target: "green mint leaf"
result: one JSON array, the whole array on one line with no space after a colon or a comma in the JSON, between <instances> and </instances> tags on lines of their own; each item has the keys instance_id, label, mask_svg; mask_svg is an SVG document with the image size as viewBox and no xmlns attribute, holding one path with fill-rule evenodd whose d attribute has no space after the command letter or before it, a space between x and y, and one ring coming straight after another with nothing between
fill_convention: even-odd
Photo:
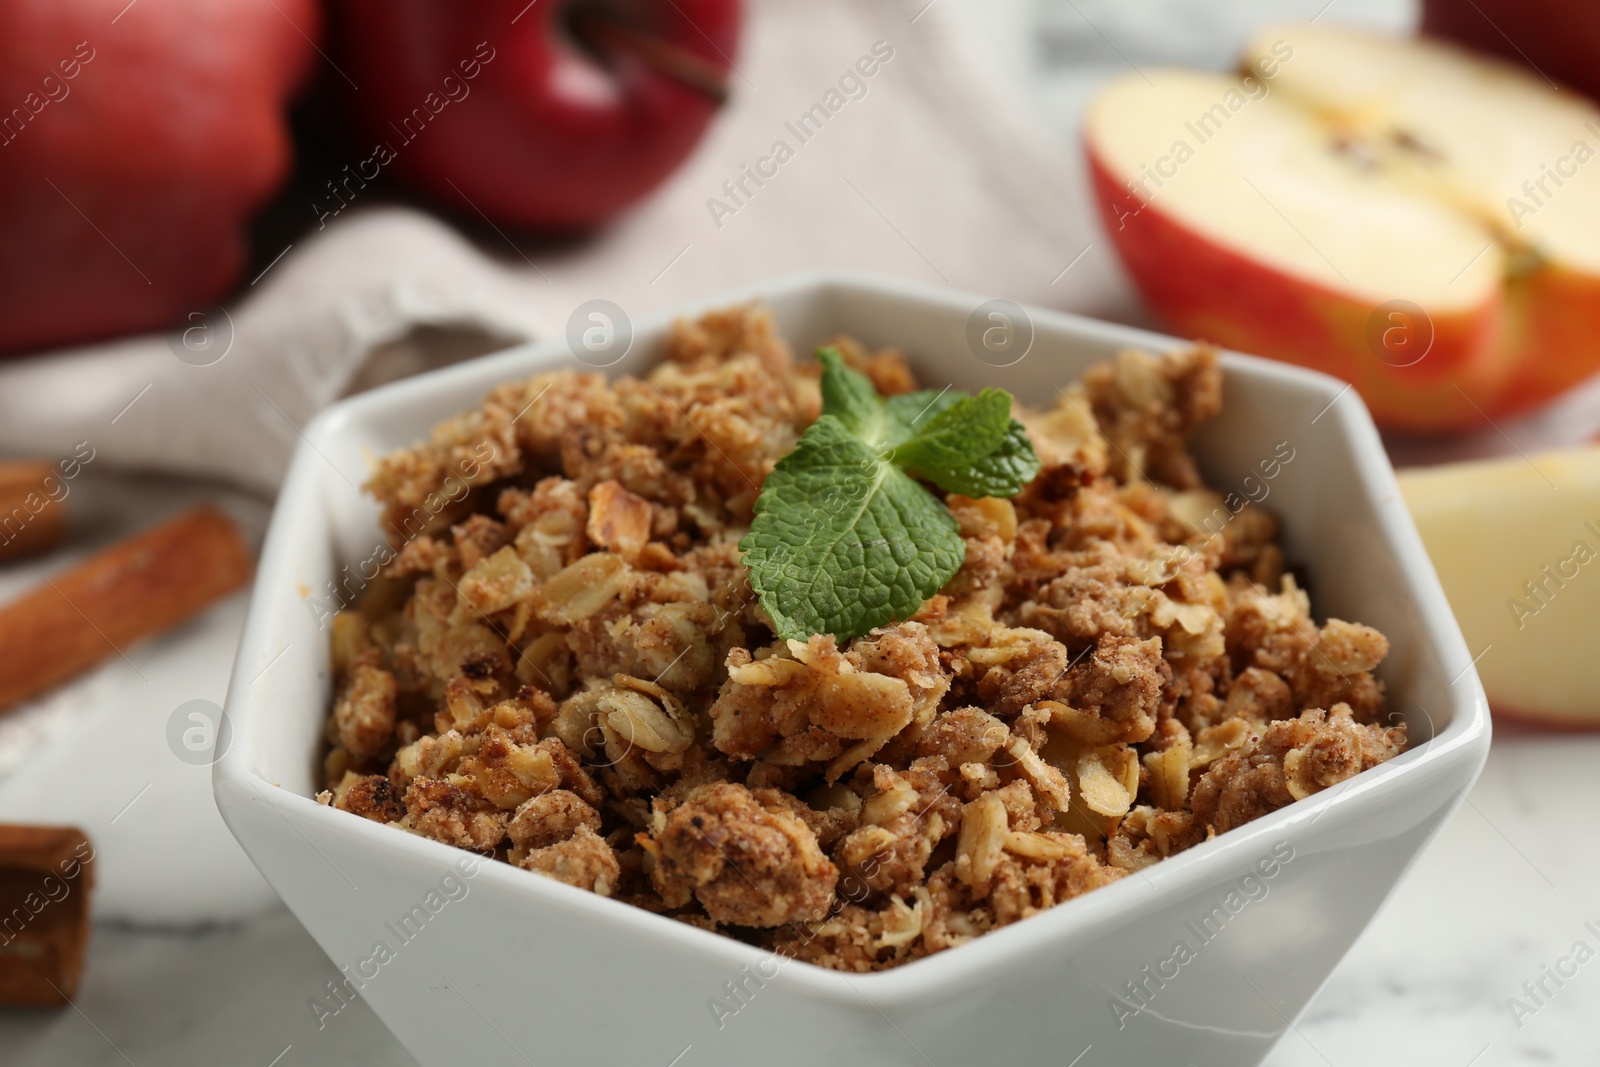
<instances>
[{"instance_id":1,"label":"green mint leaf","mask_svg":"<svg viewBox=\"0 0 1600 1067\"><path fill-rule=\"evenodd\" d=\"M912 429L912 435L894 444L893 461L943 486L943 476L957 474L995 451L1006 437L1010 421L1011 397L1002 390L986 388L976 396L964 396Z\"/></svg>"},{"instance_id":2,"label":"green mint leaf","mask_svg":"<svg viewBox=\"0 0 1600 1067\"><path fill-rule=\"evenodd\" d=\"M817 349L816 357L823 367L821 386L823 413L838 418L847 430L871 444L881 444L888 435L884 401L867 376L848 367L837 348L830 346Z\"/></svg>"},{"instance_id":3,"label":"green mint leaf","mask_svg":"<svg viewBox=\"0 0 1600 1067\"><path fill-rule=\"evenodd\" d=\"M952 578L964 560L965 546L952 516L940 501L891 462L886 461L836 413L821 416L768 475L755 507L755 519L740 545L751 584L771 618L779 638L802 640L816 633L831 633L841 642L898 619L908 618Z\"/></svg>"},{"instance_id":4,"label":"green mint leaf","mask_svg":"<svg viewBox=\"0 0 1600 1067\"><path fill-rule=\"evenodd\" d=\"M1040 462L1023 425L1009 416L1010 397L1003 390L986 390L979 396L993 392L1006 399L1006 424L999 444L991 451L961 469L941 468L929 469L925 462L905 460L904 444L897 449L895 458L946 491L973 497L992 496L1008 498L1017 495L1039 472ZM911 427L914 433L921 426L931 430L933 422L946 417L970 398L953 390L923 390L888 398L886 408L891 424Z\"/></svg>"},{"instance_id":5,"label":"green mint leaf","mask_svg":"<svg viewBox=\"0 0 1600 1067\"><path fill-rule=\"evenodd\" d=\"M940 390L926 389L889 397L884 404L892 423L904 427L904 436L909 436L931 419L936 417L960 401L966 394L960 391L948 388Z\"/></svg>"},{"instance_id":6,"label":"green mint leaf","mask_svg":"<svg viewBox=\"0 0 1600 1067\"><path fill-rule=\"evenodd\" d=\"M1008 498L1015 496L1038 475L1041 465L1023 423L1011 418L1000 446L978 461L966 467L936 472L917 471L946 491L977 498L986 496Z\"/></svg>"}]
</instances>

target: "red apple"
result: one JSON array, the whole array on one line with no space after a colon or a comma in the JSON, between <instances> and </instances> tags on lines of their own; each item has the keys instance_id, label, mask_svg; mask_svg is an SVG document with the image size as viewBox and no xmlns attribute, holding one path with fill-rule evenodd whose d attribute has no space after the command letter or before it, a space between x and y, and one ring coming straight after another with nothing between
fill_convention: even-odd
<instances>
[{"instance_id":1,"label":"red apple","mask_svg":"<svg viewBox=\"0 0 1600 1067\"><path fill-rule=\"evenodd\" d=\"M248 254L243 230L253 210L277 187L289 163L290 147L282 112L285 99L307 67L320 24L315 0L169 0L131 4L124 0L17 0L0 5L0 36L6 55L0 66L0 351L31 349L168 325L222 297L238 282Z\"/></svg>"},{"instance_id":2,"label":"red apple","mask_svg":"<svg viewBox=\"0 0 1600 1067\"><path fill-rule=\"evenodd\" d=\"M1152 69L1115 79L1091 103L1084 126L1090 168L1103 218L1122 259L1154 309L1177 331L1326 371L1355 383L1380 422L1394 428L1434 432L1476 425L1542 403L1600 368L1600 166L1588 164L1600 148L1600 110L1517 69L1442 46L1329 27L1307 26L1267 30L1248 46L1243 77Z\"/></svg>"},{"instance_id":3,"label":"red apple","mask_svg":"<svg viewBox=\"0 0 1600 1067\"><path fill-rule=\"evenodd\" d=\"M480 0L472 5L444 0L336 0L341 35L339 64L357 88L348 94L360 130L373 146L353 170L358 183L385 172L463 211L517 226L556 231L587 229L610 218L660 184L697 144L722 99L740 24L739 0L538 0ZM354 189L345 175L334 183L318 213L336 213Z\"/></svg>"},{"instance_id":4,"label":"red apple","mask_svg":"<svg viewBox=\"0 0 1600 1067\"><path fill-rule=\"evenodd\" d=\"M1591 0L1424 0L1421 32L1501 56L1509 62L1527 64L1543 74L1600 99L1600 7ZM1499 27L1505 27L1513 34L1510 38Z\"/></svg>"}]
</instances>

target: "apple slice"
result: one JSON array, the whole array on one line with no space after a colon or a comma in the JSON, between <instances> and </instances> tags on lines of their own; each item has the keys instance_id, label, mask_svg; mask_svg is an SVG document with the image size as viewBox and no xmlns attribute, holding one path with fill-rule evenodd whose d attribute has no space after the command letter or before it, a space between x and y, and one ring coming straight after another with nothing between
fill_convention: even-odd
<instances>
[{"instance_id":1,"label":"apple slice","mask_svg":"<svg viewBox=\"0 0 1600 1067\"><path fill-rule=\"evenodd\" d=\"M1449 598L1495 712L1546 725L1600 729L1600 447L1589 446L1539 455L1402 470L1399 483Z\"/></svg>"},{"instance_id":2,"label":"apple slice","mask_svg":"<svg viewBox=\"0 0 1600 1067\"><path fill-rule=\"evenodd\" d=\"M1176 330L1336 374L1355 383L1381 422L1399 429L1435 431L1465 427L1545 401L1600 367L1600 169L1584 167L1600 146L1600 110L1513 68L1440 45L1397 40L1357 31L1308 26L1266 31L1248 47L1243 77L1168 70L1129 73L1110 82L1090 104L1083 127L1090 167L1103 218L1125 264L1157 312Z\"/></svg>"},{"instance_id":3,"label":"apple slice","mask_svg":"<svg viewBox=\"0 0 1600 1067\"><path fill-rule=\"evenodd\" d=\"M1509 309L1501 344L1520 353L1508 391L1493 402L1507 414L1544 401L1589 376L1600 363L1600 209L1600 165L1588 166L1600 153L1600 110L1585 98L1557 90L1538 76L1499 61L1475 58L1449 45L1387 38L1327 25L1264 30L1246 50L1247 63L1272 54L1273 46L1294 48L1294 61L1282 63L1273 88L1320 113L1383 156L1397 179L1428 190L1479 220L1507 252Z\"/></svg>"}]
</instances>

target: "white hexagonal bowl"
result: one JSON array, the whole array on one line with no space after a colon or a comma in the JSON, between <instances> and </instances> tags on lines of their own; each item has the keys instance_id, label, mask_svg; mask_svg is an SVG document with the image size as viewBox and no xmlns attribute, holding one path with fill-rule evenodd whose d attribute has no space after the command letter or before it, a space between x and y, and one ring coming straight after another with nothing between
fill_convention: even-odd
<instances>
[{"instance_id":1,"label":"white hexagonal bowl","mask_svg":"<svg viewBox=\"0 0 1600 1067\"><path fill-rule=\"evenodd\" d=\"M1381 670L1393 711L1409 725L1415 745L1399 758L1105 888L931 958L883 974L845 975L798 962L492 861L458 867L470 854L315 804L319 748L331 693L327 638L307 600L346 564L356 570L381 541L376 506L358 491L374 454L419 440L438 419L475 405L495 383L578 363L561 339L517 348L385 387L332 406L308 426L276 507L226 707L233 738L213 776L218 807L252 860L360 994L421 1063L682 1065L865 1063L914 1067L982 1062L1246 1065L1259 1062L1305 1006L1476 777L1490 744L1488 709L1464 645L1363 404L1338 380L1249 356L1225 355L1224 414L1200 431L1195 446L1211 485L1236 489L1284 441L1295 455L1271 482L1268 503L1284 520L1286 553L1309 574L1315 612L1377 625L1394 648ZM1025 358L1003 369L974 358L967 323L983 297L849 273L821 272L785 278L639 320L621 373L647 367L674 317L759 297L799 351L838 332L907 350L924 383L1006 387L1027 403L1046 404L1092 362L1130 345L1160 352L1176 340L1053 311L1029 310L1034 338Z\"/></svg>"}]
</instances>

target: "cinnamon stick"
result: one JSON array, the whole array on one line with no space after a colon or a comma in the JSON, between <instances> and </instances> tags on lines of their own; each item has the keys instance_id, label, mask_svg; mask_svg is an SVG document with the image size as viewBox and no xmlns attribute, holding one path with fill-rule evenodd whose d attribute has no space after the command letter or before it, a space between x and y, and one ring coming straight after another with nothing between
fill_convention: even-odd
<instances>
[{"instance_id":1,"label":"cinnamon stick","mask_svg":"<svg viewBox=\"0 0 1600 1067\"><path fill-rule=\"evenodd\" d=\"M52 463L41 461L0 462L0 560L19 558L47 550L59 543L64 538L66 510L63 485Z\"/></svg>"},{"instance_id":2,"label":"cinnamon stick","mask_svg":"<svg viewBox=\"0 0 1600 1067\"><path fill-rule=\"evenodd\" d=\"M93 878L94 851L87 837L78 829L0 824L0 1005L63 1006L74 996L79 982L89 930L88 900Z\"/></svg>"},{"instance_id":3,"label":"cinnamon stick","mask_svg":"<svg viewBox=\"0 0 1600 1067\"><path fill-rule=\"evenodd\" d=\"M112 546L0 610L0 712L48 689L104 660L123 653L134 642L176 626L248 580L252 571L252 556L235 525L214 507L204 506Z\"/></svg>"}]
</instances>

